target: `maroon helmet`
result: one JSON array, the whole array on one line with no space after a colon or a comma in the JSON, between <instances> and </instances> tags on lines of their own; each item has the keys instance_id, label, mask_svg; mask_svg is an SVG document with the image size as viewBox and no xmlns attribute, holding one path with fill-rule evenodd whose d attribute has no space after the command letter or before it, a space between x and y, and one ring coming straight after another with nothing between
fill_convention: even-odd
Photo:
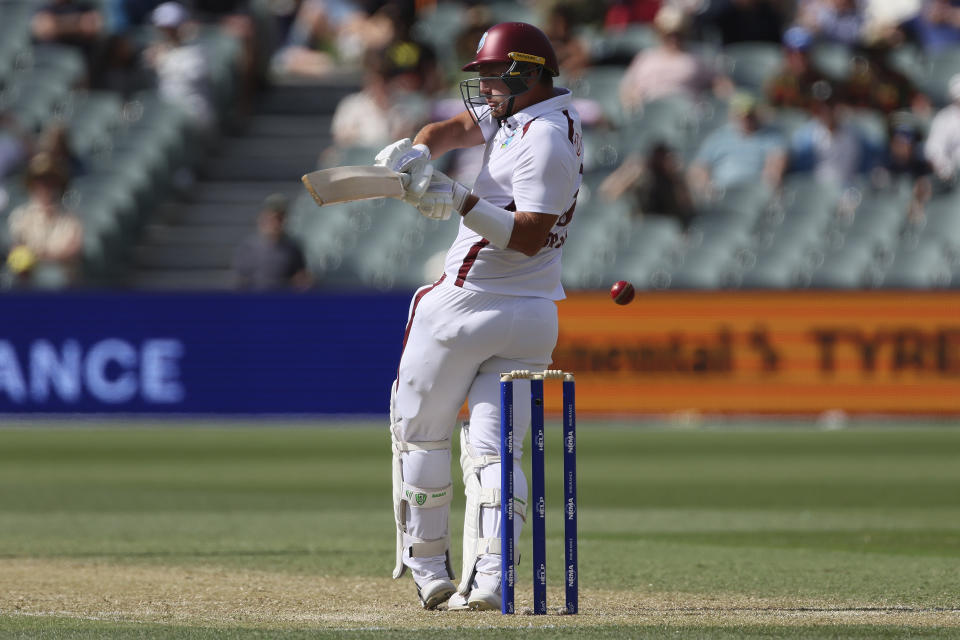
<instances>
[{"instance_id":1,"label":"maroon helmet","mask_svg":"<svg viewBox=\"0 0 960 640\"><path fill-rule=\"evenodd\" d=\"M553 77L559 76L559 66L554 48L545 34L535 26L520 22L505 22L494 26L484 33L480 40L474 60L463 67L462 71L470 71L475 69L477 65L488 62L527 63L541 66Z\"/></svg>"}]
</instances>

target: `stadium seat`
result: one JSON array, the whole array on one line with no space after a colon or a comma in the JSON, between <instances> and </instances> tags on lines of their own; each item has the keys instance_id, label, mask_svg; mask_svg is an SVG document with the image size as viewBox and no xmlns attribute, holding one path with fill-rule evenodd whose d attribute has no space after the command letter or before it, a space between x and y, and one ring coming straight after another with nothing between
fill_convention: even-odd
<instances>
[{"instance_id":1,"label":"stadium seat","mask_svg":"<svg viewBox=\"0 0 960 640\"><path fill-rule=\"evenodd\" d=\"M670 289L711 289L739 287L741 282L742 270L736 258L733 245L730 245L709 241L695 250L687 251L681 263L670 272Z\"/></svg>"},{"instance_id":2,"label":"stadium seat","mask_svg":"<svg viewBox=\"0 0 960 640\"><path fill-rule=\"evenodd\" d=\"M61 77L43 72L29 73L17 73L3 92L3 102L16 116L21 126L30 131L40 131L63 103L68 102L69 86Z\"/></svg>"},{"instance_id":3,"label":"stadium seat","mask_svg":"<svg viewBox=\"0 0 960 640\"><path fill-rule=\"evenodd\" d=\"M685 96L675 95L661 98L645 103L641 110L631 116L626 126L625 140L633 150L646 153L657 143L662 142L683 153L693 146L693 141L699 126L699 115L696 103Z\"/></svg>"},{"instance_id":4,"label":"stadium seat","mask_svg":"<svg viewBox=\"0 0 960 640\"><path fill-rule=\"evenodd\" d=\"M950 264L939 243L932 241L920 243L914 248L899 251L883 275L883 283L886 287L909 288L941 288L949 286L952 281L952 270Z\"/></svg>"},{"instance_id":5,"label":"stadium seat","mask_svg":"<svg viewBox=\"0 0 960 640\"><path fill-rule=\"evenodd\" d=\"M917 86L922 86L927 72L925 57L921 49L916 44L905 42L893 47L887 55L887 62L893 69L903 74Z\"/></svg>"},{"instance_id":6,"label":"stadium seat","mask_svg":"<svg viewBox=\"0 0 960 640\"><path fill-rule=\"evenodd\" d=\"M852 69L853 54L849 46L840 42L822 41L816 43L812 48L810 53L813 65L831 80L837 82L842 82L848 78Z\"/></svg>"},{"instance_id":7,"label":"stadium seat","mask_svg":"<svg viewBox=\"0 0 960 640\"><path fill-rule=\"evenodd\" d=\"M0 8L3 18L0 22L0 86L17 71L25 54L29 52L30 48L29 21L32 7L28 2L22 3L4 3Z\"/></svg>"},{"instance_id":8,"label":"stadium seat","mask_svg":"<svg viewBox=\"0 0 960 640\"><path fill-rule=\"evenodd\" d=\"M847 247L842 250L832 253L825 259L823 264L812 274L810 285L817 288L837 288L850 289L863 287L867 282L867 272L874 259L873 249L865 244Z\"/></svg>"},{"instance_id":9,"label":"stadium seat","mask_svg":"<svg viewBox=\"0 0 960 640\"><path fill-rule=\"evenodd\" d=\"M843 235L843 248L863 245L876 252L891 252L896 244L906 216L906 210L903 204L896 196L885 191L865 193L854 211L853 218L841 217L837 219L836 229Z\"/></svg>"},{"instance_id":10,"label":"stadium seat","mask_svg":"<svg viewBox=\"0 0 960 640\"><path fill-rule=\"evenodd\" d=\"M952 47L928 57L924 75L920 87L932 100L937 108L947 105L952 101L949 95L948 87L950 78L960 72L960 50Z\"/></svg>"},{"instance_id":11,"label":"stadium seat","mask_svg":"<svg viewBox=\"0 0 960 640\"><path fill-rule=\"evenodd\" d=\"M600 280L604 283L611 283L621 279L627 279L640 289L662 288L664 284L663 277L669 273L683 252L684 238L679 224L675 219L652 215L646 215L631 222L630 240L629 245L618 252L613 263L607 266ZM563 257L566 262L566 249Z\"/></svg>"},{"instance_id":12,"label":"stadium seat","mask_svg":"<svg viewBox=\"0 0 960 640\"><path fill-rule=\"evenodd\" d=\"M756 94L761 94L769 79L781 68L783 62L783 54L779 45L763 42L741 42L725 46L723 50L723 62L726 71L736 86Z\"/></svg>"},{"instance_id":13,"label":"stadium seat","mask_svg":"<svg viewBox=\"0 0 960 640\"><path fill-rule=\"evenodd\" d=\"M329 168L338 166L357 165L365 165L372 164L377 153L381 150L382 146L369 147L365 146L355 146L341 149L333 149L330 154L325 154L321 161L321 168Z\"/></svg>"},{"instance_id":14,"label":"stadium seat","mask_svg":"<svg viewBox=\"0 0 960 640\"><path fill-rule=\"evenodd\" d=\"M588 40L590 44L590 55L595 64L603 64L611 62L629 63L635 55L644 49L659 45L659 37L654 29L650 25L644 24L631 24L620 30L607 29L591 34Z\"/></svg>"},{"instance_id":15,"label":"stadium seat","mask_svg":"<svg viewBox=\"0 0 960 640\"><path fill-rule=\"evenodd\" d=\"M609 66L607 67L592 67L579 79L571 84L571 90L575 97L590 99L596 102L600 105L607 120L614 126L618 126L624 122L624 115L619 96L619 87L625 71L625 67L617 66Z\"/></svg>"},{"instance_id":16,"label":"stadium seat","mask_svg":"<svg viewBox=\"0 0 960 640\"><path fill-rule=\"evenodd\" d=\"M618 166L625 158L630 147L625 140L622 132L616 130L607 132L599 130L594 130L583 136L583 159L584 171L588 173L598 171L603 173L603 177Z\"/></svg>"},{"instance_id":17,"label":"stadium seat","mask_svg":"<svg viewBox=\"0 0 960 640\"><path fill-rule=\"evenodd\" d=\"M74 47L52 44L45 44L41 45L34 45L31 50L32 58L31 70L35 73L43 73L56 78L67 86L72 87L84 82L86 75L86 63L81 53Z\"/></svg>"},{"instance_id":18,"label":"stadium seat","mask_svg":"<svg viewBox=\"0 0 960 640\"><path fill-rule=\"evenodd\" d=\"M114 93L103 91L86 91L72 93L68 122L71 145L77 153L83 157L88 158L104 151L109 151L112 137L120 131L122 124L122 100Z\"/></svg>"},{"instance_id":19,"label":"stadium seat","mask_svg":"<svg viewBox=\"0 0 960 640\"><path fill-rule=\"evenodd\" d=\"M799 243L786 244L785 251L770 251L760 256L751 268L745 270L740 280L740 287L746 289L786 289L804 284L809 277L810 268L809 261L805 256L803 246Z\"/></svg>"}]
</instances>

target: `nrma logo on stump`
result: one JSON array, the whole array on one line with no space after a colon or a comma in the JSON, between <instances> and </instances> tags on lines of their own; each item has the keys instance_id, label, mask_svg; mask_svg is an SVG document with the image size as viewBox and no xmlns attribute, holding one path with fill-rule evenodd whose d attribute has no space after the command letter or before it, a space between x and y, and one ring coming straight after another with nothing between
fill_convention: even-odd
<instances>
[{"instance_id":1,"label":"nrma logo on stump","mask_svg":"<svg viewBox=\"0 0 960 640\"><path fill-rule=\"evenodd\" d=\"M181 378L181 362L185 354L185 347L180 340L168 338L145 339L139 342L115 338L106 338L89 344L70 339L56 343L49 340L37 339L18 349L11 342L0 339L0 405L21 407L40 406L50 402L69 404L94 401L110 405L116 405L137 401L153 404L173 404L184 400L185 390Z\"/></svg>"}]
</instances>

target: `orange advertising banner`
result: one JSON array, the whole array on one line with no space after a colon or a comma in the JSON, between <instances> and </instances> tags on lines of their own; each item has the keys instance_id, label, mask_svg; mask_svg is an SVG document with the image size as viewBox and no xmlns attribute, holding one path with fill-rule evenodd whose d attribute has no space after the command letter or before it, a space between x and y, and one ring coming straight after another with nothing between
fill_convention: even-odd
<instances>
[{"instance_id":1,"label":"orange advertising banner","mask_svg":"<svg viewBox=\"0 0 960 640\"><path fill-rule=\"evenodd\" d=\"M682 292L642 293L629 306L616 306L605 293L575 293L559 304L560 333L552 367L574 372L577 380L577 410L580 415L614 415L682 412L795 414L839 410L857 413L960 414L960 293L891 291L887 292ZM547 393L551 409L559 409L559 392Z\"/></svg>"}]
</instances>

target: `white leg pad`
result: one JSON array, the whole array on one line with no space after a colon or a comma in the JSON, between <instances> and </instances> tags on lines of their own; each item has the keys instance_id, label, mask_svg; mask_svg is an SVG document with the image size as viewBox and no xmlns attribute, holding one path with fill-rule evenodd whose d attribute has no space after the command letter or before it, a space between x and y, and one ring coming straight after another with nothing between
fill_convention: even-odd
<instances>
[{"instance_id":1,"label":"white leg pad","mask_svg":"<svg viewBox=\"0 0 960 640\"><path fill-rule=\"evenodd\" d=\"M475 574L477 561L481 555L488 554L501 555L501 541L499 537L487 538L481 536L481 517L483 508L501 508L501 491L496 488L483 488L480 483L480 472L483 468L500 462L500 456L478 455L469 442L469 427L464 423L461 433L461 462L466 497L464 522L462 579L458 591L463 595L468 594ZM525 520L526 514L526 502L514 497L514 512ZM515 562L519 555L515 549Z\"/></svg>"},{"instance_id":2,"label":"white leg pad","mask_svg":"<svg viewBox=\"0 0 960 640\"><path fill-rule=\"evenodd\" d=\"M449 571L449 535L442 538L427 540L407 534L407 520L408 510L412 507L428 509L435 508L446 508L452 501L452 483L444 487L418 487L405 482L403 478L402 456L403 452L450 449L450 440L411 443L400 441L391 423L393 503L397 535L396 548L396 562L392 578L400 578L406 570L404 558L447 555L447 565ZM450 571L451 580L454 574Z\"/></svg>"}]
</instances>

